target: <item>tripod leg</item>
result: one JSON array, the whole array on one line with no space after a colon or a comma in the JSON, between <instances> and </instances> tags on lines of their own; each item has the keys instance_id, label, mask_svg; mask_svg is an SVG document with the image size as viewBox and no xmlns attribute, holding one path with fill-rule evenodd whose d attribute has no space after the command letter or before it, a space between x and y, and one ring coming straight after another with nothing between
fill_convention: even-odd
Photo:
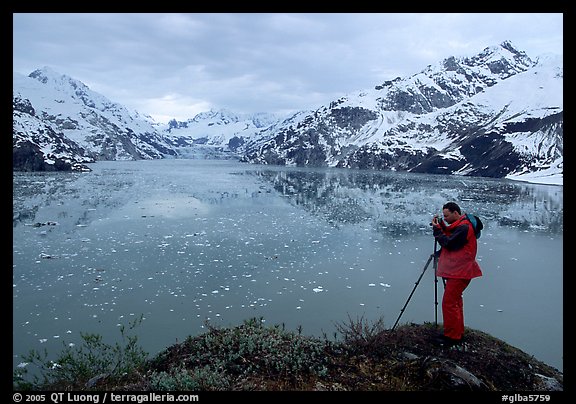
<instances>
[{"instance_id":1,"label":"tripod leg","mask_svg":"<svg viewBox=\"0 0 576 404\"><path fill-rule=\"evenodd\" d=\"M434 256L435 255L431 255L428 260L424 267L422 272L417 280L413 289L403 307L401 310L399 315L394 324L392 328L392 332L395 329L404 311L408 304L418 285Z\"/></svg>"}]
</instances>

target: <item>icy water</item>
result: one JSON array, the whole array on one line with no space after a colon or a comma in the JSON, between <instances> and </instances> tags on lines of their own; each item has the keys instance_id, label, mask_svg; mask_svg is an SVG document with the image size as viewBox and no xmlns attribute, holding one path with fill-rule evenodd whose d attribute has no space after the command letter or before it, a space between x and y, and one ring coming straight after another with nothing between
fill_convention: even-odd
<instances>
[{"instance_id":1,"label":"icy water","mask_svg":"<svg viewBox=\"0 0 576 404\"><path fill-rule=\"evenodd\" d=\"M13 367L22 362L20 355L35 349L58 353L64 345L82 343L80 333L100 333L109 344L120 339L120 327L143 315L144 320L135 330L144 349L152 355L185 338L206 331L205 321L221 326L234 326L251 317L261 317L270 325L279 324L307 335L334 337L335 325L351 318L374 321L382 317L387 327L392 327L434 248L429 221L447 200L457 201L464 210L482 216L485 226L479 245L478 260L485 276L473 280L464 295L466 325L496 336L562 371L563 367L563 187L478 178L334 169L308 169L247 165L235 161L199 160L158 160L132 162L100 162L92 165L92 173L14 173L13 183ZM433 322L435 317L433 268L429 265L399 322ZM439 301L443 290L441 280L438 284ZM439 303L437 321L443 320Z\"/></svg>"}]
</instances>

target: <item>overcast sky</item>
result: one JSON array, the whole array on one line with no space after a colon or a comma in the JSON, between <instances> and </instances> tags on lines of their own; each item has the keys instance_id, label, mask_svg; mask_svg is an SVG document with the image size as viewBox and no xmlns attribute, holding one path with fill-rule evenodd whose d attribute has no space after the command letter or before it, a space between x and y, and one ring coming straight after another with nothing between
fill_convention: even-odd
<instances>
[{"instance_id":1,"label":"overcast sky","mask_svg":"<svg viewBox=\"0 0 576 404\"><path fill-rule=\"evenodd\" d=\"M266 112L287 113L305 109L315 109L343 95L379 85L384 81L413 74L450 56L473 56L486 48L508 40L533 59L544 53L563 54L563 15L559 13L448 14L444 13L331 13L293 14L289 13L177 14L149 13L125 14L22 13L13 15L13 70L26 75L45 66L77 79L109 99L165 122L172 118L183 120L194 117L199 112L224 108L240 113Z\"/></svg>"}]
</instances>

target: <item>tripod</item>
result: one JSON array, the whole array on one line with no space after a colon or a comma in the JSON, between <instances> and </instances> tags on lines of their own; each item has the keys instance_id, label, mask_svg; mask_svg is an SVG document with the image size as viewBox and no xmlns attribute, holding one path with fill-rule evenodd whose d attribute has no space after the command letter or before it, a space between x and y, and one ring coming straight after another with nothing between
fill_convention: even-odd
<instances>
[{"instance_id":1,"label":"tripod","mask_svg":"<svg viewBox=\"0 0 576 404\"><path fill-rule=\"evenodd\" d=\"M436 275L437 273L437 264L438 260L437 253L437 240L435 240L434 245L434 252L430 256L427 261L424 267L422 272L416 282L414 287L402 309L391 330L394 331L398 323L418 285L429 265L433 261L434 272L435 294L435 326L437 327L438 324L437 319L437 315L438 297L437 288L438 280Z\"/></svg>"}]
</instances>

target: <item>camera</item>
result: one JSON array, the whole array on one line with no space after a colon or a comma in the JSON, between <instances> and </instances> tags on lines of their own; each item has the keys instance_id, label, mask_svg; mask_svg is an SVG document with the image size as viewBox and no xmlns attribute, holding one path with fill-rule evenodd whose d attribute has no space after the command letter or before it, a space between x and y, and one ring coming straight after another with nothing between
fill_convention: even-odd
<instances>
[{"instance_id":1,"label":"camera","mask_svg":"<svg viewBox=\"0 0 576 404\"><path fill-rule=\"evenodd\" d=\"M434 218L437 219L438 224L441 224L442 222L442 216L438 214L435 214L433 218L434 221ZM431 223L430 221L430 226L433 226L434 225L433 220Z\"/></svg>"}]
</instances>

